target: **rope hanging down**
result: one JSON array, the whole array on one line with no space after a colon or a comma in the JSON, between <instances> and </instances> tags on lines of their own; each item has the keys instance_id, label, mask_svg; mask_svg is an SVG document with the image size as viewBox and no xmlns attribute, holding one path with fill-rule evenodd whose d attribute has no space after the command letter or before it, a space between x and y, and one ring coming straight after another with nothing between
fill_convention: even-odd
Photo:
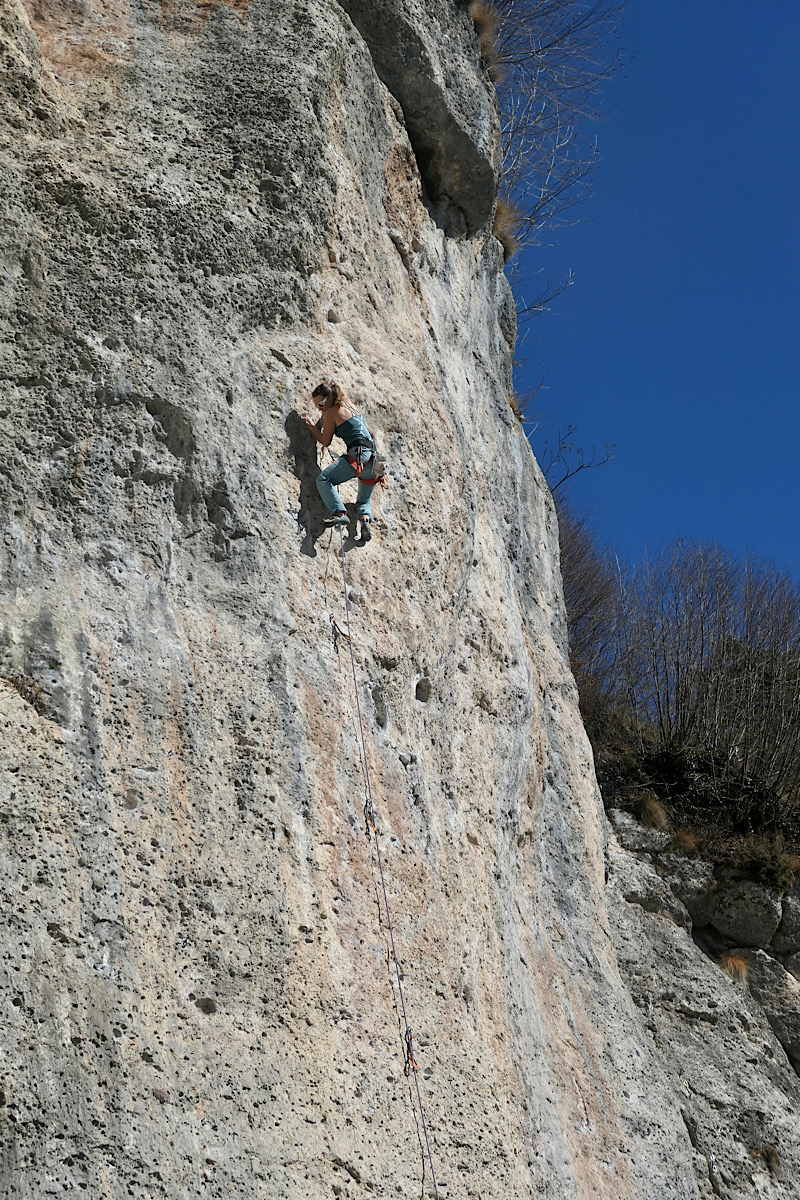
<instances>
[{"instance_id":1,"label":"rope hanging down","mask_svg":"<svg viewBox=\"0 0 800 1200\"><path fill-rule=\"evenodd\" d=\"M404 1027L404 1072L406 1076L413 1075L416 1091L416 1097L435 1197L439 1200L439 1196L418 1076L418 1069L413 1050L413 1036L407 1015L399 962L395 944L386 888L379 834L368 766L365 736L361 711L350 622L349 602L344 553L344 534L340 526L340 542L341 564L345 601L346 633L338 629L333 619L334 637L343 636L349 645L354 689L365 778L365 814L366 832L373 837L379 870L384 908Z\"/></svg>"}]
</instances>

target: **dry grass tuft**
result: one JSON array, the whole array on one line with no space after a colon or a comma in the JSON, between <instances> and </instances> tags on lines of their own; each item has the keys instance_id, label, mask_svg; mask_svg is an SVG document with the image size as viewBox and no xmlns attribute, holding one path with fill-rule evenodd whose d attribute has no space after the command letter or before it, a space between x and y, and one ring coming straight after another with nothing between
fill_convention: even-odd
<instances>
[{"instance_id":1,"label":"dry grass tuft","mask_svg":"<svg viewBox=\"0 0 800 1200\"><path fill-rule=\"evenodd\" d=\"M515 416L520 422L524 422L524 400L520 397L518 393L514 391L507 392L507 399L510 407Z\"/></svg>"},{"instance_id":2,"label":"dry grass tuft","mask_svg":"<svg viewBox=\"0 0 800 1200\"><path fill-rule=\"evenodd\" d=\"M41 714L43 703L44 689L31 678L21 673L16 673L8 678L7 682L17 691L19 695L39 713Z\"/></svg>"},{"instance_id":3,"label":"dry grass tuft","mask_svg":"<svg viewBox=\"0 0 800 1200\"><path fill-rule=\"evenodd\" d=\"M502 243L504 255L504 262L508 262L520 248L520 243L517 232L520 222L520 213L510 201L500 198L496 205L492 229L493 235Z\"/></svg>"},{"instance_id":4,"label":"dry grass tuft","mask_svg":"<svg viewBox=\"0 0 800 1200\"><path fill-rule=\"evenodd\" d=\"M502 71L500 67L497 46L499 16L493 4L487 0L472 0L468 7L468 12L474 26L478 41L482 60L494 82L500 81L502 77Z\"/></svg>"},{"instance_id":5,"label":"dry grass tuft","mask_svg":"<svg viewBox=\"0 0 800 1200\"><path fill-rule=\"evenodd\" d=\"M763 1161L775 1177L780 1180L782 1178L780 1170L780 1154L776 1147L770 1144L766 1144L758 1149L751 1149L748 1153L754 1159Z\"/></svg>"},{"instance_id":6,"label":"dry grass tuft","mask_svg":"<svg viewBox=\"0 0 800 1200\"><path fill-rule=\"evenodd\" d=\"M673 836L672 847L676 852L686 855L688 857L696 857L700 855L703 843L701 837L690 829L683 827L675 832Z\"/></svg>"},{"instance_id":7,"label":"dry grass tuft","mask_svg":"<svg viewBox=\"0 0 800 1200\"><path fill-rule=\"evenodd\" d=\"M635 813L641 824L647 828L665 831L669 830L669 820L665 808L653 794L645 794L636 802Z\"/></svg>"},{"instance_id":8,"label":"dry grass tuft","mask_svg":"<svg viewBox=\"0 0 800 1200\"><path fill-rule=\"evenodd\" d=\"M728 952L720 957L717 961L717 965L723 970L736 982L743 986L747 985L749 966L747 959L741 954L734 952Z\"/></svg>"},{"instance_id":9,"label":"dry grass tuft","mask_svg":"<svg viewBox=\"0 0 800 1200\"><path fill-rule=\"evenodd\" d=\"M468 13L475 27L476 33L480 39L482 35L496 36L498 21L498 15L494 5L488 0L472 0L468 6Z\"/></svg>"}]
</instances>

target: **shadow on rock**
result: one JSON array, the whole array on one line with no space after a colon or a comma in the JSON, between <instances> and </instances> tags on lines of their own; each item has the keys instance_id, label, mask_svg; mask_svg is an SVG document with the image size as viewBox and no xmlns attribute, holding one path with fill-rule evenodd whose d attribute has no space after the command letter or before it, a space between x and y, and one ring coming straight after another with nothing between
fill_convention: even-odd
<instances>
[{"instance_id":1,"label":"shadow on rock","mask_svg":"<svg viewBox=\"0 0 800 1200\"><path fill-rule=\"evenodd\" d=\"M297 518L298 524L305 534L300 549L304 555L316 557L316 542L327 529L324 523L327 512L316 487L316 478L321 469L317 458L316 445L304 422L297 412L293 411L288 414L284 425L295 462L295 473L300 483L300 506Z\"/></svg>"}]
</instances>

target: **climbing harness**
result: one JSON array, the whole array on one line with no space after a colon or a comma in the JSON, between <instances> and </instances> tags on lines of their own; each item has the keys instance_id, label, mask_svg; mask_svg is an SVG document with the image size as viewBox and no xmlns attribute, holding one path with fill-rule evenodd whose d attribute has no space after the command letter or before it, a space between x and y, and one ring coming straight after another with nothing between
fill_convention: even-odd
<instances>
[{"instance_id":1,"label":"climbing harness","mask_svg":"<svg viewBox=\"0 0 800 1200\"><path fill-rule=\"evenodd\" d=\"M404 1073L407 1078L412 1070L417 1071L417 1065L413 1056L413 1035L409 1028L405 1035L405 1052Z\"/></svg>"},{"instance_id":2,"label":"climbing harness","mask_svg":"<svg viewBox=\"0 0 800 1200\"><path fill-rule=\"evenodd\" d=\"M364 436L346 448L345 458L356 473L356 477L368 487L379 483L384 490L388 489L389 479L389 467L387 459L378 451L375 442L367 436L366 426L361 414L355 414L359 419L364 430ZM368 465L372 465L373 475L367 478L363 478L363 471ZM328 445L328 453L332 463L336 461L336 457Z\"/></svg>"},{"instance_id":3,"label":"climbing harness","mask_svg":"<svg viewBox=\"0 0 800 1200\"><path fill-rule=\"evenodd\" d=\"M353 417L347 420L356 420L358 427L356 440L348 445L345 456L355 472L358 479L366 485L373 485L380 482L383 488L388 487L388 464L384 458L378 451L376 444L369 435L363 415L355 412ZM370 467L370 475L366 478L362 477L366 467Z\"/></svg>"},{"instance_id":4,"label":"climbing harness","mask_svg":"<svg viewBox=\"0 0 800 1200\"><path fill-rule=\"evenodd\" d=\"M426 1149L423 1155L423 1195L424 1191L424 1165L426 1156L429 1164L435 1199L440 1200L438 1190L419 1080L419 1072L413 1049L413 1036L407 1014L400 967L389 908L377 818L371 785L357 679L354 648L352 640L347 582L344 551L344 534L340 527L340 557L345 601L346 633L338 629L331 617L334 634L334 643L338 650L338 637L345 638L349 646L365 783L365 802L364 807L365 831L373 842L378 864L383 906L389 938L391 960L394 967L404 1030L404 1076L414 1078L416 1097L415 1119L418 1109Z\"/></svg>"},{"instance_id":5,"label":"climbing harness","mask_svg":"<svg viewBox=\"0 0 800 1200\"><path fill-rule=\"evenodd\" d=\"M367 485L372 485L380 482L384 490L388 485L388 465L385 459L380 455L374 442L368 438L348 446L346 456L360 481ZM366 467L370 468L371 473L369 478L364 478L363 473Z\"/></svg>"}]
</instances>

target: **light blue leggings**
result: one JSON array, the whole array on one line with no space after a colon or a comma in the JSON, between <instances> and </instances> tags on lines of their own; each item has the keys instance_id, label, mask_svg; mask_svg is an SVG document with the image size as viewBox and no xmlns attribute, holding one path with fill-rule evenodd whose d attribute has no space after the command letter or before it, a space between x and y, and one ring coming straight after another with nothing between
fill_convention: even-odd
<instances>
[{"instance_id":1,"label":"light blue leggings","mask_svg":"<svg viewBox=\"0 0 800 1200\"><path fill-rule=\"evenodd\" d=\"M345 455L341 457L320 473L317 477L316 482L319 493L329 512L333 515L346 511L340 496L333 485L337 485L357 477L357 473ZM376 484L365 484L359 480L356 506L357 516L372 517L370 498Z\"/></svg>"}]
</instances>

